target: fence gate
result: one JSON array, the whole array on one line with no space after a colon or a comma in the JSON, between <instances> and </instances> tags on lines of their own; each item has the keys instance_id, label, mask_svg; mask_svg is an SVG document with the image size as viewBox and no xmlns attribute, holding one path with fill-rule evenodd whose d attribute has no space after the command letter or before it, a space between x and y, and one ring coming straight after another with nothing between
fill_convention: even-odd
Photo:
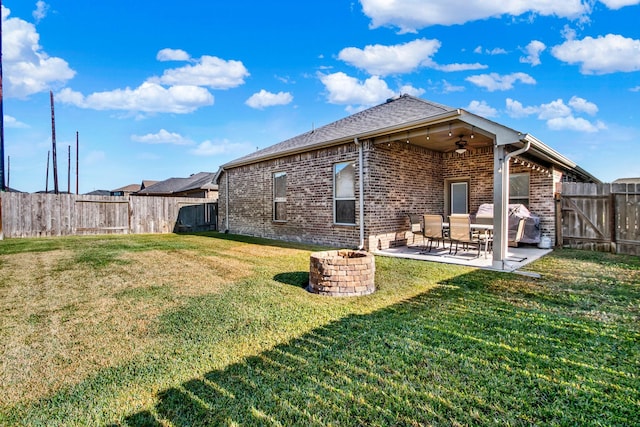
<instances>
[{"instance_id":1,"label":"fence gate","mask_svg":"<svg viewBox=\"0 0 640 427\"><path fill-rule=\"evenodd\" d=\"M561 226L557 227L558 233L557 240L560 245L567 247L637 255L640 255L640 185L632 184L603 184L563 183L559 203Z\"/></svg>"}]
</instances>

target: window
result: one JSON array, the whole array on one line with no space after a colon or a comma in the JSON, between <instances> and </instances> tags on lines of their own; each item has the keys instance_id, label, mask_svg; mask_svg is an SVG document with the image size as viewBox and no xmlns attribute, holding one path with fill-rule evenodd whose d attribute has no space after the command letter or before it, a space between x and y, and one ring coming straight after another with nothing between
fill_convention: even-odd
<instances>
[{"instance_id":1,"label":"window","mask_svg":"<svg viewBox=\"0 0 640 427\"><path fill-rule=\"evenodd\" d=\"M355 207L356 203L355 196L355 162L346 162L334 165L334 221L338 224L355 224Z\"/></svg>"},{"instance_id":2,"label":"window","mask_svg":"<svg viewBox=\"0 0 640 427\"><path fill-rule=\"evenodd\" d=\"M284 172L273 173L273 221L286 221L286 173Z\"/></svg>"},{"instance_id":3,"label":"window","mask_svg":"<svg viewBox=\"0 0 640 427\"><path fill-rule=\"evenodd\" d=\"M468 213L468 182L452 182L450 185L450 214L464 214Z\"/></svg>"},{"instance_id":4,"label":"window","mask_svg":"<svg viewBox=\"0 0 640 427\"><path fill-rule=\"evenodd\" d=\"M511 174L509 181L509 204L522 204L528 207L529 205L529 191L530 177L528 173L520 173L516 174Z\"/></svg>"}]
</instances>

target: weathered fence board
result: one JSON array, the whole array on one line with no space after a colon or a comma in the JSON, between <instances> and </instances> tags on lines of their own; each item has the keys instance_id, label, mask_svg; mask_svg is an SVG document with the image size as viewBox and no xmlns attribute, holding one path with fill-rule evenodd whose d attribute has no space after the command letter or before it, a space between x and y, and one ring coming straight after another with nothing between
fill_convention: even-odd
<instances>
[{"instance_id":1,"label":"weathered fence board","mask_svg":"<svg viewBox=\"0 0 640 427\"><path fill-rule=\"evenodd\" d=\"M629 254L640 255L640 184L603 184L563 183L560 204L562 225L557 228L561 231L557 241L560 245L576 248Z\"/></svg>"},{"instance_id":2,"label":"weathered fence board","mask_svg":"<svg viewBox=\"0 0 640 427\"><path fill-rule=\"evenodd\" d=\"M63 194L56 195L50 194L2 193L0 199L0 231L5 238L97 234L119 234L166 233L189 230L217 230L217 202L210 199L175 197L118 197Z\"/></svg>"}]
</instances>

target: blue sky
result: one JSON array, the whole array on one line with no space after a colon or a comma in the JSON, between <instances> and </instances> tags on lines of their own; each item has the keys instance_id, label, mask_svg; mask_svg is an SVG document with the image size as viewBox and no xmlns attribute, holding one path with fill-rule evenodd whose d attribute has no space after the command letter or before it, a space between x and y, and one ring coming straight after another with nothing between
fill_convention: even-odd
<instances>
[{"instance_id":1,"label":"blue sky","mask_svg":"<svg viewBox=\"0 0 640 427\"><path fill-rule=\"evenodd\" d=\"M405 93L470 111L522 132L532 134L603 181L640 176L640 0L472 0L248 1L129 1L89 2L73 0L2 0L5 155L10 157L9 186L31 192L45 188L47 153L51 148L50 90L54 92L59 188L66 191L68 151L71 145L73 192L75 188L75 137L79 132L80 193L147 181L217 170L221 164Z\"/></svg>"}]
</instances>

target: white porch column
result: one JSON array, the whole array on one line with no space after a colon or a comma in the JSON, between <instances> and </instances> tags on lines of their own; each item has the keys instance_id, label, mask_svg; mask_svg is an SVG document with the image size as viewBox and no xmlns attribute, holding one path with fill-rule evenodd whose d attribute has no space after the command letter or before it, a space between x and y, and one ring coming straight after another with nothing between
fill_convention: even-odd
<instances>
[{"instance_id":1,"label":"white porch column","mask_svg":"<svg viewBox=\"0 0 640 427\"><path fill-rule=\"evenodd\" d=\"M508 185L504 189L503 180L503 176L509 173L504 166L505 149L503 145L494 145L494 151L493 206L494 235L493 237L493 256L492 267L501 270L504 268L504 261L507 256L508 232L508 221L506 221L508 214Z\"/></svg>"}]
</instances>

